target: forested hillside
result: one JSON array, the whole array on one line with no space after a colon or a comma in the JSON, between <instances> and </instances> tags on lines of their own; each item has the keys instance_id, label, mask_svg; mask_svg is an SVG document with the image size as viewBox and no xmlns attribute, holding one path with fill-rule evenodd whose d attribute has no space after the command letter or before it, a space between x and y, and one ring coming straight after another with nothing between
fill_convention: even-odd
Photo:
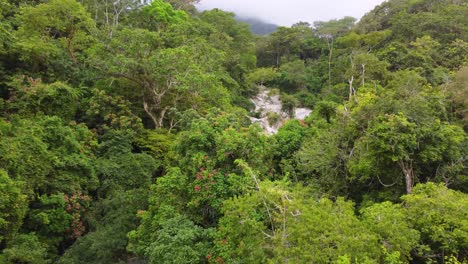
<instances>
[{"instance_id":1,"label":"forested hillside","mask_svg":"<svg viewBox=\"0 0 468 264\"><path fill-rule=\"evenodd\" d=\"M465 0L388 0L357 21L352 17L281 27L267 36L255 36L247 24L237 22L233 13L216 10L197 12L193 0L156 0L144 5L134 0L105 1L87 0L0 0L0 263L47 264L178 263L246 264L265 263L468 263L468 175L466 170L468 149L468 6ZM251 99L260 89L266 87L281 98L283 111L290 113L297 107L309 107L313 112L304 120L290 120L271 137L249 119L256 115ZM274 123L276 112L268 117Z\"/></svg>"},{"instance_id":2,"label":"forested hillside","mask_svg":"<svg viewBox=\"0 0 468 264\"><path fill-rule=\"evenodd\" d=\"M260 19L238 16L236 18L237 21L244 22L250 25L252 33L259 35L266 35L271 33L277 30L278 26L274 24L263 21Z\"/></svg>"}]
</instances>

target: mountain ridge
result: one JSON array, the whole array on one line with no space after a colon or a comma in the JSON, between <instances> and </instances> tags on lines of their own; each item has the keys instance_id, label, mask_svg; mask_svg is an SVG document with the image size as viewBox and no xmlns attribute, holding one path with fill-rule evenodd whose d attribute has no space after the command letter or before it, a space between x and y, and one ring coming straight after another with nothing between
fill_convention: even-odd
<instances>
[{"instance_id":1,"label":"mountain ridge","mask_svg":"<svg viewBox=\"0 0 468 264\"><path fill-rule=\"evenodd\" d=\"M261 19L253 17L236 16L235 19L238 21L246 23L250 25L251 26L251 30L254 34L259 35L267 35L271 33L276 31L279 26L275 24L267 22Z\"/></svg>"}]
</instances>

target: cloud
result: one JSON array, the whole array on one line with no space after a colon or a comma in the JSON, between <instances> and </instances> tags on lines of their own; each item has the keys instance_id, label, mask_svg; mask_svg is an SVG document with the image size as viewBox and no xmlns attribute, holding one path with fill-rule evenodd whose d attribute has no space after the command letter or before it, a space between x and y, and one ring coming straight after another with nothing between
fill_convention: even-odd
<instances>
[{"instance_id":1,"label":"cloud","mask_svg":"<svg viewBox=\"0 0 468 264\"><path fill-rule=\"evenodd\" d=\"M289 26L297 22L302 21L311 23L319 20L324 21L337 18L341 18L345 16L352 16L358 18L362 17L366 13L372 10L377 5L383 2L383 0L202 0L198 6L202 10L217 8L234 12L242 16L253 17L259 18L263 20L285 26Z\"/></svg>"}]
</instances>

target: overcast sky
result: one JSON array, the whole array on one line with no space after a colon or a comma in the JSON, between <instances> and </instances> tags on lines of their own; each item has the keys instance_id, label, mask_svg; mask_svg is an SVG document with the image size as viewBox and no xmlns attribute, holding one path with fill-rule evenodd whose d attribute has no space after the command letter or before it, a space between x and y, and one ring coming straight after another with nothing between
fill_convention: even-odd
<instances>
[{"instance_id":1,"label":"overcast sky","mask_svg":"<svg viewBox=\"0 0 468 264\"><path fill-rule=\"evenodd\" d=\"M352 16L358 19L371 10L377 5L385 1L383 0L200 0L199 8L204 10L207 9L219 8L224 10L231 11L243 16L254 17L283 26L290 26L295 23L301 21L307 22L324 21L337 18L341 18L345 16Z\"/></svg>"}]
</instances>

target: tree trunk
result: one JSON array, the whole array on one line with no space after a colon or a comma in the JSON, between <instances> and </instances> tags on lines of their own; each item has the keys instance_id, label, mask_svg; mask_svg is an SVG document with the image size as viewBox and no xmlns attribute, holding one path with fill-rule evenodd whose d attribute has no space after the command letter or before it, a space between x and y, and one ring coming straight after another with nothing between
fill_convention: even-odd
<instances>
[{"instance_id":1,"label":"tree trunk","mask_svg":"<svg viewBox=\"0 0 468 264\"><path fill-rule=\"evenodd\" d=\"M161 110L158 121L158 128L162 128L163 126L163 124L165 116L166 113L169 108L167 107L165 107L165 108Z\"/></svg>"},{"instance_id":2,"label":"tree trunk","mask_svg":"<svg viewBox=\"0 0 468 264\"><path fill-rule=\"evenodd\" d=\"M70 37L69 38L68 37L66 43L67 41L66 47L67 45L67 51L70 57L75 65L79 63L78 62L74 54L72 46L73 37L74 33L71 33Z\"/></svg>"},{"instance_id":3,"label":"tree trunk","mask_svg":"<svg viewBox=\"0 0 468 264\"><path fill-rule=\"evenodd\" d=\"M332 36L331 41L329 40L328 44L329 48L329 52L328 67L329 87L331 87L331 64L333 52L333 48L334 42L333 38Z\"/></svg>"},{"instance_id":4,"label":"tree trunk","mask_svg":"<svg viewBox=\"0 0 468 264\"><path fill-rule=\"evenodd\" d=\"M403 173L405 177L406 190L407 194L411 194L412 192L414 181L414 179L412 161L408 162L410 163L405 163L404 161L400 161L399 164L400 168L401 168Z\"/></svg>"},{"instance_id":5,"label":"tree trunk","mask_svg":"<svg viewBox=\"0 0 468 264\"><path fill-rule=\"evenodd\" d=\"M99 20L99 16L98 14L99 10L98 7L99 9L98 1L96 0L94 0L95 17L95 19L93 20L97 21Z\"/></svg>"},{"instance_id":6,"label":"tree trunk","mask_svg":"<svg viewBox=\"0 0 468 264\"><path fill-rule=\"evenodd\" d=\"M353 77L352 75L350 80L348 80L349 84L349 100L350 102L354 93L353 90L354 90L353 87L354 75Z\"/></svg>"},{"instance_id":7,"label":"tree trunk","mask_svg":"<svg viewBox=\"0 0 468 264\"><path fill-rule=\"evenodd\" d=\"M158 118L152 113L152 109L151 108L146 101L143 101L144 110L152 120L155 126L155 128L161 128Z\"/></svg>"},{"instance_id":8,"label":"tree trunk","mask_svg":"<svg viewBox=\"0 0 468 264\"><path fill-rule=\"evenodd\" d=\"M106 0L105 3L105 15L106 25L109 25L109 16L108 5L108 1Z\"/></svg>"},{"instance_id":9,"label":"tree trunk","mask_svg":"<svg viewBox=\"0 0 468 264\"><path fill-rule=\"evenodd\" d=\"M365 64L361 64L362 70L362 86L366 85L365 84L365 72L366 74Z\"/></svg>"},{"instance_id":10,"label":"tree trunk","mask_svg":"<svg viewBox=\"0 0 468 264\"><path fill-rule=\"evenodd\" d=\"M276 67L279 68L280 66L280 55L279 51L276 55Z\"/></svg>"},{"instance_id":11,"label":"tree trunk","mask_svg":"<svg viewBox=\"0 0 468 264\"><path fill-rule=\"evenodd\" d=\"M407 194L411 194L412 193L413 183L413 175L412 170L407 170L409 171L405 171L406 190Z\"/></svg>"}]
</instances>

